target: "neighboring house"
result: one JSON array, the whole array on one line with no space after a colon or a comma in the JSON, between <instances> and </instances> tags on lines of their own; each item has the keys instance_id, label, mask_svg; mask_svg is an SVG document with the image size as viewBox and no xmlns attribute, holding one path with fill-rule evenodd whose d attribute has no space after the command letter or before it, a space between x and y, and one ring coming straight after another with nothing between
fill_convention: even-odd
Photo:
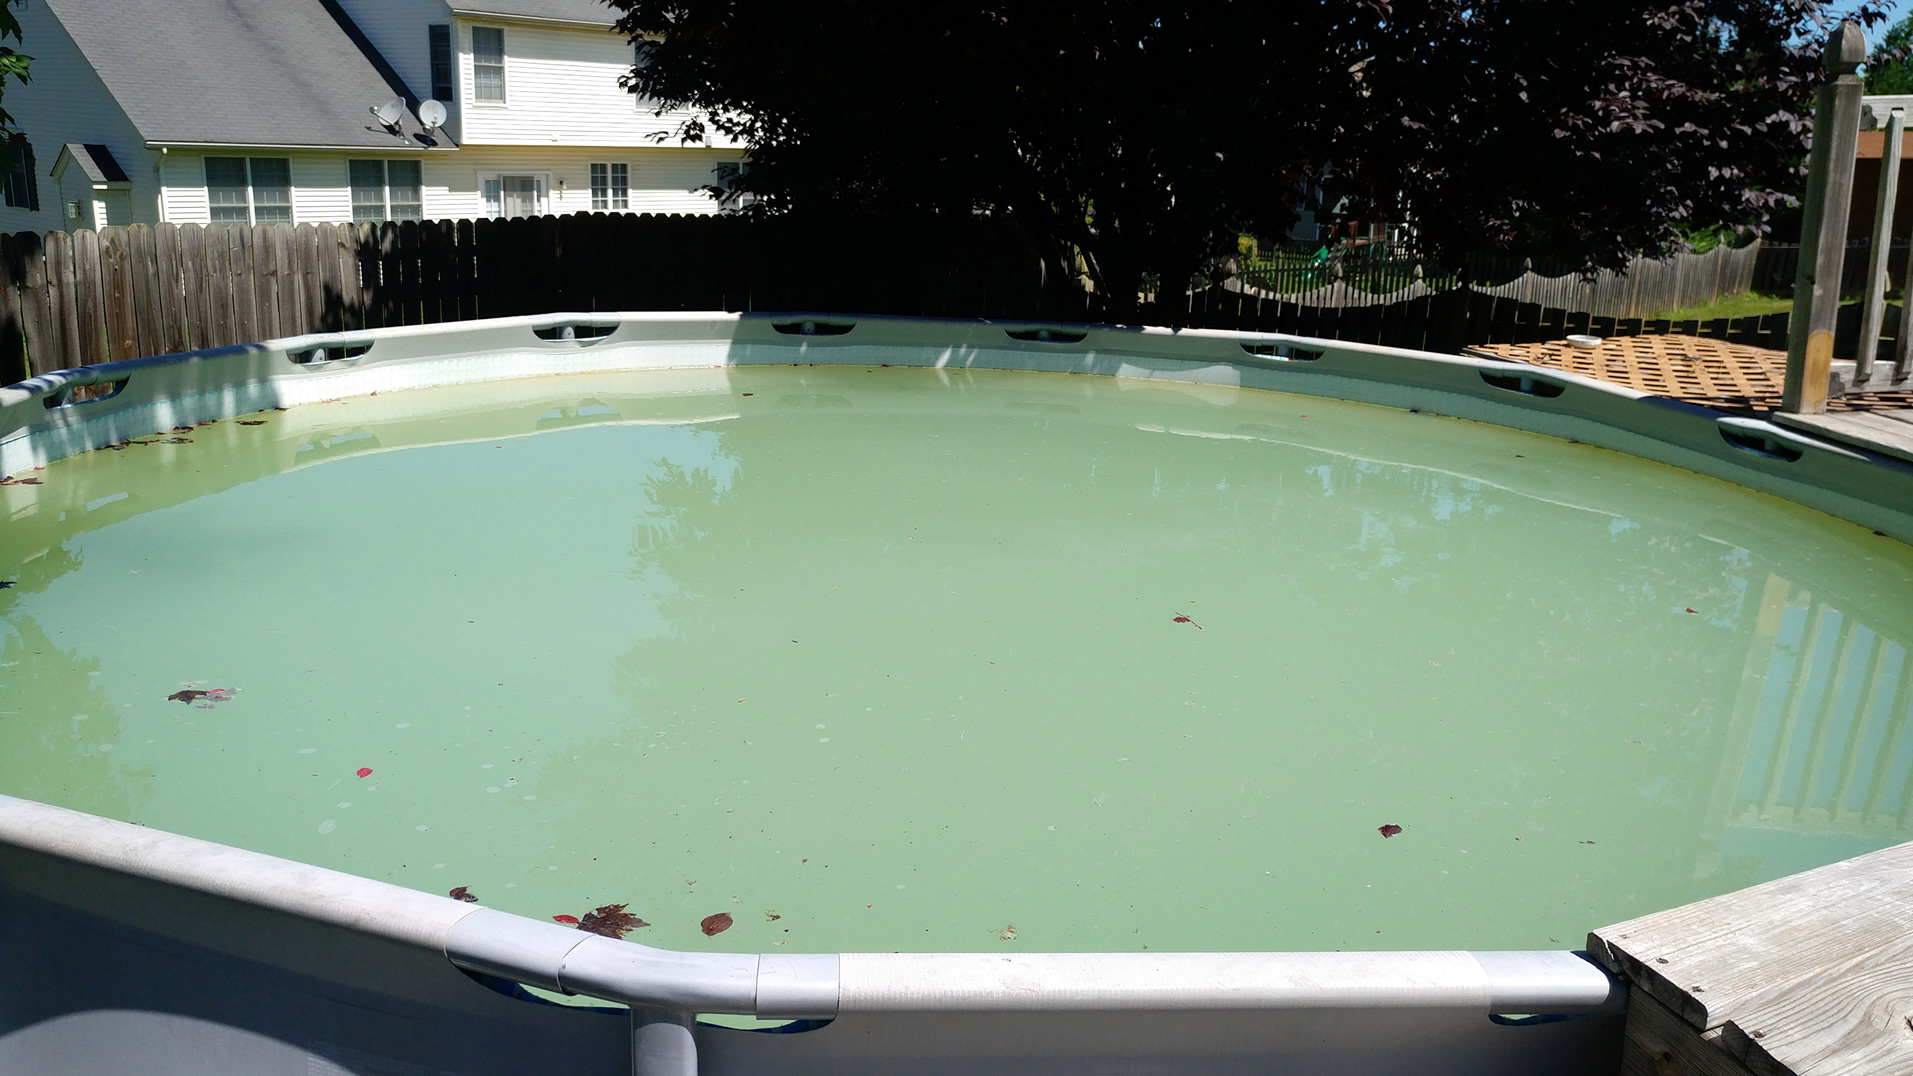
<instances>
[{"instance_id":1,"label":"neighboring house","mask_svg":"<svg viewBox=\"0 0 1913 1076\"><path fill-rule=\"evenodd\" d=\"M1 182L0 231L42 231L141 222L339 222L515 216L586 211L713 212L718 205L700 189L743 155L738 146L681 147L672 136L683 114L652 115L652 105L618 87L633 60L632 46L612 29L612 9L591 0L32 0L18 9L26 51L34 57L31 83L7 87L6 106L26 135L31 149ZM442 101L447 119L431 130L419 120L423 101ZM404 103L393 125L383 124L371 109L395 97Z\"/></svg>"}]
</instances>

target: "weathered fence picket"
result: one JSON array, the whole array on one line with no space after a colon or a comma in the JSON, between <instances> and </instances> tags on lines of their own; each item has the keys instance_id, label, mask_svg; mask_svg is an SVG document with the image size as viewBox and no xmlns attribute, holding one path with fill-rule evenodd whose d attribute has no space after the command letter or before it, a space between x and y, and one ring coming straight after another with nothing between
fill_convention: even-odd
<instances>
[{"instance_id":1,"label":"weathered fence picket","mask_svg":"<svg viewBox=\"0 0 1913 1076\"><path fill-rule=\"evenodd\" d=\"M359 224L164 225L0 236L0 384L57 368L308 333L558 311L677 310L809 310L1033 320L1095 321L1103 316L1097 295L1084 292L1009 221L932 222L909 230L912 254L901 257L896 224L591 213L559 218ZM1758 256L1751 249L1640 264L1637 276L1604 282L1541 277L1524 264L1517 273L1437 290L1420 281L1394 300L1335 304L1223 286L1190 292L1179 310L1149 303L1138 315L1145 321L1289 333L1453 353L1471 344L1544 341L1579 331L1611 336L1674 331L1778 348L1785 339L1786 315L1707 323L1651 321L1615 309L1665 308L1671 297L1743 286ZM1851 355L1858 327L1847 327L1836 340L1836 355ZM1763 248L1761 270L1786 249Z\"/></svg>"}]
</instances>

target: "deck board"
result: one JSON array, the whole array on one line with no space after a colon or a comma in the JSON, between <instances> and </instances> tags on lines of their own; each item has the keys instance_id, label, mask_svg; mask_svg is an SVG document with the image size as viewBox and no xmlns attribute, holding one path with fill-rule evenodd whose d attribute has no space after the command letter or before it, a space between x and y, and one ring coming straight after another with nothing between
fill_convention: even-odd
<instances>
[{"instance_id":1,"label":"deck board","mask_svg":"<svg viewBox=\"0 0 1913 1076\"><path fill-rule=\"evenodd\" d=\"M1863 412L1832 412L1816 415L1779 413L1770 417L1782 425L1832 438L1913 463L1913 408L1897 410L1883 410Z\"/></svg>"},{"instance_id":2,"label":"deck board","mask_svg":"<svg viewBox=\"0 0 1913 1076\"><path fill-rule=\"evenodd\" d=\"M1719 1044L1758 1076L1792 1076L1809 1072L1821 1076L1913 1072L1913 1025L1907 1021L1913 1010L1913 937L1908 937L1775 986L1746 999L1743 1011L1722 1026Z\"/></svg>"},{"instance_id":3,"label":"deck board","mask_svg":"<svg viewBox=\"0 0 1913 1076\"><path fill-rule=\"evenodd\" d=\"M1673 1010L1698 1031L1710 1031L1771 1003L1771 989L1913 938L1913 843L1907 843L1679 908L1644 916L1589 933L1588 950L1595 958Z\"/></svg>"}]
</instances>

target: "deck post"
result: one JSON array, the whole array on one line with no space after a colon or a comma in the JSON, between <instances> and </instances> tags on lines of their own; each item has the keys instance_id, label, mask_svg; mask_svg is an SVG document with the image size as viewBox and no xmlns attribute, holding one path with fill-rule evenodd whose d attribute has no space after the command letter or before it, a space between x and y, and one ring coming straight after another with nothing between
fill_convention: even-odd
<instances>
[{"instance_id":1,"label":"deck post","mask_svg":"<svg viewBox=\"0 0 1913 1076\"><path fill-rule=\"evenodd\" d=\"M1825 69L1834 77L1818 90L1803 210L1800 256L1795 283L1782 411L1793 413L1822 414L1826 408L1855 159L1863 86L1854 72L1866 56L1866 37L1858 24L1848 19L1830 35L1824 54Z\"/></svg>"},{"instance_id":2,"label":"deck post","mask_svg":"<svg viewBox=\"0 0 1913 1076\"><path fill-rule=\"evenodd\" d=\"M683 1014L634 1006L631 1011L631 1025L633 1076L697 1076L698 1068L697 1050L693 1032L694 1018Z\"/></svg>"},{"instance_id":3,"label":"deck post","mask_svg":"<svg viewBox=\"0 0 1913 1076\"><path fill-rule=\"evenodd\" d=\"M1888 279L1888 263L1891 252L1894 205L1897 195L1905 114L1901 108L1890 109L1884 124L1884 140L1867 275L1867 287L1855 369L1854 384L1863 385L1868 381L1878 353L1878 342L1883 329ZM1902 303L1902 315L1904 319L1906 304ZM1903 326L1900 336L1907 335Z\"/></svg>"}]
</instances>

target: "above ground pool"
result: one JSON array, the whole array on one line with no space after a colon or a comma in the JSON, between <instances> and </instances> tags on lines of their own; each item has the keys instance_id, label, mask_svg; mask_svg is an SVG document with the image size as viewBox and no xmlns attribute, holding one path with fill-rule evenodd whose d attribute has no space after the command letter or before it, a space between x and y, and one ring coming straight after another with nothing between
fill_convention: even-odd
<instances>
[{"instance_id":1,"label":"above ground pool","mask_svg":"<svg viewBox=\"0 0 1913 1076\"><path fill-rule=\"evenodd\" d=\"M1711 478L1574 442L1433 415L1252 389L1021 372L871 366L580 374L362 396L186 426L14 475L0 499L0 792L140 823L547 919L619 904L646 922L627 937L663 948L760 952L1573 949L1590 928L1908 840L1913 741L1913 548L1818 512Z\"/></svg>"}]
</instances>

